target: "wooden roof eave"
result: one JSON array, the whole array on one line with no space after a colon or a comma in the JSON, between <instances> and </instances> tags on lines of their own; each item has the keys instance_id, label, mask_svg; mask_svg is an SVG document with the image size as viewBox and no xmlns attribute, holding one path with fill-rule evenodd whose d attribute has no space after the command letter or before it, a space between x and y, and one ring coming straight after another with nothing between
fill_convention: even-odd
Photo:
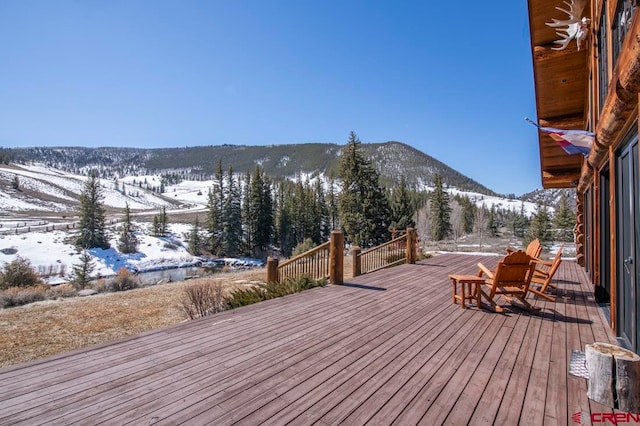
<instances>
[{"instance_id":1,"label":"wooden roof eave","mask_svg":"<svg viewBox=\"0 0 640 426\"><path fill-rule=\"evenodd\" d=\"M536 97L536 107L539 125L568 129L586 129L588 81L588 46L579 51L574 40L563 50L553 50L554 42L558 37L553 29L544 24L555 18L562 18L552 2L537 0L528 0L529 10L530 34ZM579 180L583 159L581 155L568 155L548 135L539 133L540 170L543 188L575 187Z\"/></svg>"}]
</instances>

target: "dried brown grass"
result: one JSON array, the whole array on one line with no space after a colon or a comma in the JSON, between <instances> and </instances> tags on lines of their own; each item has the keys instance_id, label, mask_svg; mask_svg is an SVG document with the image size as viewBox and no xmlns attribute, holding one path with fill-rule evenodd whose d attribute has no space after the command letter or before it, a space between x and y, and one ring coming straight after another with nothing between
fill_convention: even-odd
<instances>
[{"instance_id":1,"label":"dried brown grass","mask_svg":"<svg viewBox=\"0 0 640 426\"><path fill-rule=\"evenodd\" d=\"M82 298L74 298L34 303L26 306L0 310L0 367L16 364L132 335L184 321L185 317L179 306L184 288L198 281L192 280L136 289L120 293L110 293ZM228 290L264 280L267 272L263 269L254 269L249 271L225 273L199 279L198 280L219 282Z\"/></svg>"}]
</instances>

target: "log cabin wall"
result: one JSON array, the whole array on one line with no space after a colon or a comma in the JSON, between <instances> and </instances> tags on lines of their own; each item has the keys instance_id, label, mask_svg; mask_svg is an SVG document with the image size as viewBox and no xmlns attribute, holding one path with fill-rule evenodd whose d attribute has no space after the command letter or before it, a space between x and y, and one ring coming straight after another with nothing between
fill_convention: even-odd
<instances>
[{"instance_id":1,"label":"log cabin wall","mask_svg":"<svg viewBox=\"0 0 640 426\"><path fill-rule=\"evenodd\" d=\"M547 32L544 23L567 18L554 7L564 7L561 0L528 0L538 122L542 125L567 129L586 129L596 133L596 141L587 159L579 155L570 156L557 150L557 146L542 133L539 137L542 183L545 188L575 187L577 191L577 204L575 236L577 263L586 268L598 300L610 304L610 324L620 338L622 344L637 352L640 348L640 269L636 267L640 235L634 234L640 218L640 203L637 196L640 185L637 169L637 145L640 80L640 7L637 0L596 0L588 2L581 15L591 19L589 35L582 50L570 46L560 51L553 50L552 41L558 37ZM634 272L625 278L626 261L622 254L626 238L637 248L631 250L637 258L633 267ZM621 207L621 194L632 195L637 200L631 201L630 214L619 216L627 207ZM620 173L623 167L628 169L626 176ZM621 155L626 155L627 162L621 162ZM627 188L630 178L632 189Z\"/></svg>"}]
</instances>

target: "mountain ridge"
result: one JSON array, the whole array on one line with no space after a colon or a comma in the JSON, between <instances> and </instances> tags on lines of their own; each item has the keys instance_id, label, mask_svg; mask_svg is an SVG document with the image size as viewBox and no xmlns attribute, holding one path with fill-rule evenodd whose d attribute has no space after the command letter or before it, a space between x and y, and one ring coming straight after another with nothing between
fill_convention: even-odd
<instances>
[{"instance_id":1,"label":"mountain ridge","mask_svg":"<svg viewBox=\"0 0 640 426\"><path fill-rule=\"evenodd\" d=\"M103 177L124 176L132 174L171 173L178 172L187 175L212 176L220 160L224 169L230 166L238 173L243 173L259 164L269 176L280 178L291 177L301 173L313 176L332 173L337 176L339 160L344 145L332 143L298 143L294 144L260 145L214 145L187 147L159 148L93 147L42 147L8 148L15 162L41 162L57 169L79 173L95 170L103 171ZM387 186L395 186L399 181L401 175L405 175L408 184L417 189L423 189L431 185L435 174L440 174L446 186L492 195L497 193L435 158L404 143L396 141L376 143L362 143L363 152L380 173L382 183Z\"/></svg>"}]
</instances>

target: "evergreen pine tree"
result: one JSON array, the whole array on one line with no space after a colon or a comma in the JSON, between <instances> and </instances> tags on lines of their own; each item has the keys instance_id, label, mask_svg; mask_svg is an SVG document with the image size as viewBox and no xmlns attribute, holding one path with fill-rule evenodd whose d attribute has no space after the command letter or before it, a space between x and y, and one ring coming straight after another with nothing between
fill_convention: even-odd
<instances>
[{"instance_id":1,"label":"evergreen pine tree","mask_svg":"<svg viewBox=\"0 0 640 426\"><path fill-rule=\"evenodd\" d=\"M119 251L126 254L133 253L137 252L139 243L138 239L134 233L132 228L130 210L128 203L127 202L125 209L125 214L121 230L120 238L118 243L118 247Z\"/></svg>"},{"instance_id":2,"label":"evergreen pine tree","mask_svg":"<svg viewBox=\"0 0 640 426\"><path fill-rule=\"evenodd\" d=\"M245 173L244 184L241 199L242 210L241 217L243 231L245 250L248 254L253 253L255 248L255 235L257 227L257 212L259 208L260 199L260 195L255 196L252 190L252 184L251 173L248 169Z\"/></svg>"},{"instance_id":3,"label":"evergreen pine tree","mask_svg":"<svg viewBox=\"0 0 640 426\"><path fill-rule=\"evenodd\" d=\"M354 132L351 132L346 146L343 151L340 161L340 176L342 180L343 188L338 198L338 208L340 219L348 241L363 247L367 247L381 243L388 239L388 231L390 219L390 209L384 189L380 186L378 173L364 156L361 147L361 143Z\"/></svg>"},{"instance_id":4,"label":"evergreen pine tree","mask_svg":"<svg viewBox=\"0 0 640 426\"><path fill-rule=\"evenodd\" d=\"M393 193L392 199L391 210L392 217L391 227L399 230L403 230L409 227L415 227L415 221L412 219L415 212L414 206L407 188L406 179L404 175L402 175L399 185Z\"/></svg>"},{"instance_id":5,"label":"evergreen pine tree","mask_svg":"<svg viewBox=\"0 0 640 426\"><path fill-rule=\"evenodd\" d=\"M315 197L314 204L314 221L316 225L315 239L312 238L316 244L320 244L324 242L329 238L331 229L330 229L328 208L322 183L319 178L315 182L313 193Z\"/></svg>"},{"instance_id":6,"label":"evergreen pine tree","mask_svg":"<svg viewBox=\"0 0 640 426\"><path fill-rule=\"evenodd\" d=\"M475 231L479 237L479 241L480 251L482 251L483 241L485 234L485 230L487 219L487 211L484 202L480 207L476 208L476 212L474 220L474 225Z\"/></svg>"},{"instance_id":7,"label":"evergreen pine tree","mask_svg":"<svg viewBox=\"0 0 640 426\"><path fill-rule=\"evenodd\" d=\"M196 256L201 254L201 249L202 243L200 235L200 229L198 217L196 215L195 221L190 233L189 242L189 251L192 255Z\"/></svg>"},{"instance_id":8,"label":"evergreen pine tree","mask_svg":"<svg viewBox=\"0 0 640 426\"><path fill-rule=\"evenodd\" d=\"M461 200L463 220L463 230L465 234L470 234L473 232L476 213L476 207L471 201L468 196L464 196Z\"/></svg>"},{"instance_id":9,"label":"evergreen pine tree","mask_svg":"<svg viewBox=\"0 0 640 426\"><path fill-rule=\"evenodd\" d=\"M85 250L80 257L80 264L74 265L72 267L74 276L71 283L77 290L81 290L85 288L90 284L92 277L94 271L96 266L92 259L92 256Z\"/></svg>"},{"instance_id":10,"label":"evergreen pine tree","mask_svg":"<svg viewBox=\"0 0 640 426\"><path fill-rule=\"evenodd\" d=\"M254 222L254 255L258 251L266 251L272 241L274 225L273 216L273 200L271 190L271 186L269 178L265 175L260 167L255 167L250 194L252 202L252 215Z\"/></svg>"},{"instance_id":11,"label":"evergreen pine tree","mask_svg":"<svg viewBox=\"0 0 640 426\"><path fill-rule=\"evenodd\" d=\"M293 222L295 200L293 194L293 190L291 182L285 180L280 182L277 190L276 230L277 238L282 254L289 257L296 244L295 233Z\"/></svg>"},{"instance_id":12,"label":"evergreen pine tree","mask_svg":"<svg viewBox=\"0 0 640 426\"><path fill-rule=\"evenodd\" d=\"M159 218L159 227L160 235L162 236L166 236L168 232L168 217L166 211L166 207L162 206L161 212Z\"/></svg>"},{"instance_id":13,"label":"evergreen pine tree","mask_svg":"<svg viewBox=\"0 0 640 426\"><path fill-rule=\"evenodd\" d=\"M335 178L334 174L333 169L329 169L328 178L328 191L326 196L330 231L338 229L339 225L338 202L338 198L336 194L335 183Z\"/></svg>"},{"instance_id":14,"label":"evergreen pine tree","mask_svg":"<svg viewBox=\"0 0 640 426\"><path fill-rule=\"evenodd\" d=\"M529 221L525 213L524 207L524 203L521 203L520 210L516 212L517 211L510 212L510 225L512 229L513 235L517 237L524 237L527 230L529 226Z\"/></svg>"},{"instance_id":15,"label":"evergreen pine tree","mask_svg":"<svg viewBox=\"0 0 640 426\"><path fill-rule=\"evenodd\" d=\"M19 191L19 177L16 175L15 174L12 180L11 186L13 190Z\"/></svg>"},{"instance_id":16,"label":"evergreen pine tree","mask_svg":"<svg viewBox=\"0 0 640 426\"><path fill-rule=\"evenodd\" d=\"M82 192L79 198L80 204L80 209L79 214L80 218L79 225L79 234L76 239L76 245L83 248L90 248L94 247L109 248L109 243L107 239L105 227L105 210L102 204L103 196L99 181L95 174L91 174L88 179Z\"/></svg>"},{"instance_id":17,"label":"evergreen pine tree","mask_svg":"<svg viewBox=\"0 0 640 426\"><path fill-rule=\"evenodd\" d=\"M525 236L524 244L526 245L531 241L537 238L539 239L541 244L545 250L548 250L553 240L553 235L551 227L551 218L546 204L538 203L536 207L536 212L532 218L530 224L527 234Z\"/></svg>"},{"instance_id":18,"label":"evergreen pine tree","mask_svg":"<svg viewBox=\"0 0 640 426\"><path fill-rule=\"evenodd\" d=\"M158 215L154 215L153 217L152 226L152 232L154 237L158 237L161 235L160 232L160 224L159 220Z\"/></svg>"},{"instance_id":19,"label":"evergreen pine tree","mask_svg":"<svg viewBox=\"0 0 640 426\"><path fill-rule=\"evenodd\" d=\"M489 209L487 228L489 235L489 236L494 237L498 236L498 227L496 215L496 210L494 205L492 205L490 211Z\"/></svg>"},{"instance_id":20,"label":"evergreen pine tree","mask_svg":"<svg viewBox=\"0 0 640 426\"><path fill-rule=\"evenodd\" d=\"M312 238L314 235L314 230L316 225L313 221L313 203L307 183L302 181L300 177L297 178L294 189L294 196L295 202L293 205L293 228L295 232L295 241L296 245L301 243L307 238Z\"/></svg>"},{"instance_id":21,"label":"evergreen pine tree","mask_svg":"<svg viewBox=\"0 0 640 426\"><path fill-rule=\"evenodd\" d=\"M221 220L221 211L219 210L218 193L214 188L210 188L208 192L207 212L206 223L207 234L206 243L206 247L208 251L214 254L219 254L220 250Z\"/></svg>"},{"instance_id":22,"label":"evergreen pine tree","mask_svg":"<svg viewBox=\"0 0 640 426\"><path fill-rule=\"evenodd\" d=\"M438 173L434 177L434 190L431 195L430 211L431 217L431 238L435 241L440 241L446 238L451 232L449 195L443 188L442 178Z\"/></svg>"},{"instance_id":23,"label":"evergreen pine tree","mask_svg":"<svg viewBox=\"0 0 640 426\"><path fill-rule=\"evenodd\" d=\"M223 211L223 220L222 249L223 253L228 256L236 256L240 253L242 234L241 201L239 188L233 176L233 169L229 165L227 180L227 184L225 190L225 201Z\"/></svg>"},{"instance_id":24,"label":"evergreen pine tree","mask_svg":"<svg viewBox=\"0 0 640 426\"><path fill-rule=\"evenodd\" d=\"M556 229L556 235L558 240L563 241L573 241L574 238L573 231L576 221L575 214L572 210L569 204L569 200L564 192L561 194L557 204L556 211L554 217L553 223Z\"/></svg>"},{"instance_id":25,"label":"evergreen pine tree","mask_svg":"<svg viewBox=\"0 0 640 426\"><path fill-rule=\"evenodd\" d=\"M271 180L268 176L263 174L262 177L262 196L260 206L260 218L257 231L256 240L256 244L259 249L264 251L272 244L274 236L274 204Z\"/></svg>"}]
</instances>

